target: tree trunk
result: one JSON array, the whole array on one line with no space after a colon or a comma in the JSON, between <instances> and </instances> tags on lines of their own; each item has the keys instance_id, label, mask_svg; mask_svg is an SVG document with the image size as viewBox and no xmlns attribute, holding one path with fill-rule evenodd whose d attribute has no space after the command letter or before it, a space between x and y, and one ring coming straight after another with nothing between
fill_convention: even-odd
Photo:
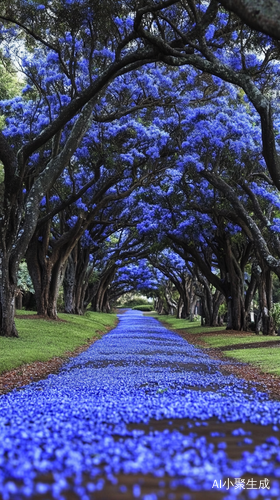
<instances>
[{"instance_id":1,"label":"tree trunk","mask_svg":"<svg viewBox=\"0 0 280 500\"><path fill-rule=\"evenodd\" d=\"M44 235L42 240L38 238L38 233L35 233L26 252L26 259L28 268L32 281L35 292L36 305L38 314L53 319L57 319L57 301L59 289L64 272L67 259L72 250L74 245L73 241L66 241L64 245L60 245L53 244L52 251L48 256L49 238L49 227L47 226L44 231Z\"/></svg>"},{"instance_id":2,"label":"tree trunk","mask_svg":"<svg viewBox=\"0 0 280 500\"><path fill-rule=\"evenodd\" d=\"M208 302L206 293L201 296L202 304L202 319L204 318L205 321L201 323L204 324L206 326L211 326L211 314L209 310L209 302Z\"/></svg>"},{"instance_id":3,"label":"tree trunk","mask_svg":"<svg viewBox=\"0 0 280 500\"><path fill-rule=\"evenodd\" d=\"M37 245L32 241L28 248L26 255L26 260L28 268L29 273L33 284L35 295L37 314L43 316L49 316L47 311L48 307L49 294L49 290L51 278L51 263L48 259L45 262L38 257L37 250Z\"/></svg>"},{"instance_id":4,"label":"tree trunk","mask_svg":"<svg viewBox=\"0 0 280 500\"><path fill-rule=\"evenodd\" d=\"M174 315L174 312L177 307L177 305L173 299L172 296L172 284L170 281L164 288L164 293L169 315Z\"/></svg>"},{"instance_id":5,"label":"tree trunk","mask_svg":"<svg viewBox=\"0 0 280 500\"><path fill-rule=\"evenodd\" d=\"M47 309L47 314L49 318L53 319L57 319L57 303L59 291L61 285L64 277L66 265L65 259L61 256L57 261L53 267L51 277L48 300Z\"/></svg>"},{"instance_id":6,"label":"tree trunk","mask_svg":"<svg viewBox=\"0 0 280 500\"><path fill-rule=\"evenodd\" d=\"M212 326L213 310L213 301L212 292L208 282L205 277L204 282L204 290L202 296L201 295L203 302L204 306L205 324L205 325L210 326Z\"/></svg>"},{"instance_id":7,"label":"tree trunk","mask_svg":"<svg viewBox=\"0 0 280 500\"><path fill-rule=\"evenodd\" d=\"M65 312L83 315L85 308L93 299L93 297L85 299L88 287L88 283L93 271L93 266L89 266L90 248L82 248L80 240L69 256L63 284L64 292L64 296Z\"/></svg>"},{"instance_id":8,"label":"tree trunk","mask_svg":"<svg viewBox=\"0 0 280 500\"><path fill-rule=\"evenodd\" d=\"M241 292L240 288L238 288L233 296L231 301L232 309L232 329L240 331L245 329L244 320L244 313L242 305L242 301Z\"/></svg>"},{"instance_id":9,"label":"tree trunk","mask_svg":"<svg viewBox=\"0 0 280 500\"><path fill-rule=\"evenodd\" d=\"M257 334L259 329L261 329L264 335L272 335L274 332L274 324L273 319L270 314L270 311L272 307L272 285L271 272L267 267L263 265L262 268L262 272L259 281L259 295L260 313L259 317L258 326L256 332Z\"/></svg>"},{"instance_id":10,"label":"tree trunk","mask_svg":"<svg viewBox=\"0 0 280 500\"><path fill-rule=\"evenodd\" d=\"M18 289L15 296L15 309L17 310L21 310L22 308L22 292Z\"/></svg>"},{"instance_id":11,"label":"tree trunk","mask_svg":"<svg viewBox=\"0 0 280 500\"><path fill-rule=\"evenodd\" d=\"M228 318L227 325L227 329L231 329L239 331L242 331L246 329L244 296L244 276L235 256L233 252L230 239L227 237L225 244L225 248L226 278L226 288L227 292L226 295L228 311L227 318Z\"/></svg>"},{"instance_id":12,"label":"tree trunk","mask_svg":"<svg viewBox=\"0 0 280 500\"><path fill-rule=\"evenodd\" d=\"M227 298L227 330L231 329L239 331L243 331L246 329L245 314L244 306L241 295L241 291L237 287L235 293Z\"/></svg>"},{"instance_id":13,"label":"tree trunk","mask_svg":"<svg viewBox=\"0 0 280 500\"><path fill-rule=\"evenodd\" d=\"M196 295L201 298L202 309L201 313L205 318L205 325L210 326L218 326L219 307L223 303L224 299L224 295L220 291L216 289L214 295L211 289L209 282L205 276L203 276L198 271L197 278L200 284L199 286L196 286Z\"/></svg>"},{"instance_id":14,"label":"tree trunk","mask_svg":"<svg viewBox=\"0 0 280 500\"><path fill-rule=\"evenodd\" d=\"M83 315L86 306L85 303L85 296L88 286L88 282L93 271L93 267L89 270L89 251L86 249L81 249L78 259L76 273L75 298L75 313L79 315Z\"/></svg>"},{"instance_id":15,"label":"tree trunk","mask_svg":"<svg viewBox=\"0 0 280 500\"><path fill-rule=\"evenodd\" d=\"M102 283L99 288L97 295L96 310L98 312L102 312L103 310L103 303L106 290L106 285L103 283Z\"/></svg>"},{"instance_id":16,"label":"tree trunk","mask_svg":"<svg viewBox=\"0 0 280 500\"><path fill-rule=\"evenodd\" d=\"M0 257L0 266L1 264L0 273L0 335L10 337L18 337L18 333L14 322L15 304L16 283L14 279L10 276L9 269L9 256L8 255Z\"/></svg>"},{"instance_id":17,"label":"tree trunk","mask_svg":"<svg viewBox=\"0 0 280 500\"><path fill-rule=\"evenodd\" d=\"M190 310L190 302L189 297L187 293L184 293L182 297L183 301L183 308L181 314L181 318L185 319L189 316Z\"/></svg>"},{"instance_id":18,"label":"tree trunk","mask_svg":"<svg viewBox=\"0 0 280 500\"><path fill-rule=\"evenodd\" d=\"M180 296L177 307L177 311L176 316L177 319L181 319L182 315L183 307L183 302L181 296Z\"/></svg>"},{"instance_id":19,"label":"tree trunk","mask_svg":"<svg viewBox=\"0 0 280 500\"><path fill-rule=\"evenodd\" d=\"M105 294L110 284L114 278L117 267L115 264L114 264L104 272L103 277L102 275L98 284L98 288L93 300L92 305L93 310L97 312L101 312L103 311L104 301Z\"/></svg>"},{"instance_id":20,"label":"tree trunk","mask_svg":"<svg viewBox=\"0 0 280 500\"><path fill-rule=\"evenodd\" d=\"M63 283L64 297L64 312L70 314L74 314L75 310L75 305L74 307L75 302L74 298L75 290L75 281L76 269L75 248L71 253L68 258L64 279Z\"/></svg>"},{"instance_id":21,"label":"tree trunk","mask_svg":"<svg viewBox=\"0 0 280 500\"><path fill-rule=\"evenodd\" d=\"M110 313L111 309L110 303L109 299L108 290L106 290L104 298L103 303L102 311L106 313Z\"/></svg>"},{"instance_id":22,"label":"tree trunk","mask_svg":"<svg viewBox=\"0 0 280 500\"><path fill-rule=\"evenodd\" d=\"M213 298L213 312L212 317L211 326L219 326L219 309L220 307L223 303L225 299L223 294L220 291L216 290L216 291Z\"/></svg>"},{"instance_id":23,"label":"tree trunk","mask_svg":"<svg viewBox=\"0 0 280 500\"><path fill-rule=\"evenodd\" d=\"M91 302L93 306L94 301L94 298L97 292L98 288L98 283L96 282L94 283L89 283L85 289L84 306L84 308L88 308L87 307Z\"/></svg>"},{"instance_id":24,"label":"tree trunk","mask_svg":"<svg viewBox=\"0 0 280 500\"><path fill-rule=\"evenodd\" d=\"M254 298L257 289L258 281L258 274L259 276L257 263L256 261L252 263L251 272L251 278L249 283L248 284L248 288L246 292L245 299L245 312L246 326L246 330L250 329L251 323L251 312L252 302Z\"/></svg>"},{"instance_id":25,"label":"tree trunk","mask_svg":"<svg viewBox=\"0 0 280 500\"><path fill-rule=\"evenodd\" d=\"M75 300L75 314L79 315L83 315L84 313L83 293L83 287L81 283L78 283L76 287Z\"/></svg>"},{"instance_id":26,"label":"tree trunk","mask_svg":"<svg viewBox=\"0 0 280 500\"><path fill-rule=\"evenodd\" d=\"M157 298L157 303L155 307L155 308L159 315L165 314L163 299L160 297Z\"/></svg>"}]
</instances>

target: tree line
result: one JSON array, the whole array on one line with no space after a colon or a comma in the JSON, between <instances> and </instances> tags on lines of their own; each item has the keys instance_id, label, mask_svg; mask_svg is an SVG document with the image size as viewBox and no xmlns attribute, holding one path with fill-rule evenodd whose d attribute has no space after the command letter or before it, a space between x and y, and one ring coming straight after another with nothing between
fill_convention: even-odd
<instances>
[{"instance_id":1,"label":"tree line","mask_svg":"<svg viewBox=\"0 0 280 500\"><path fill-rule=\"evenodd\" d=\"M278 98L279 50L276 20L263 5L255 13L254 1L218 2L167 1L146 3L141 1L101 2L66 0L34 2L7 2L2 0L0 19L1 47L1 109L0 158L3 171L0 187L1 204L0 227L0 335L17 336L14 320L14 308L20 262L25 258L34 288L38 314L56 319L58 291L63 284L66 311L81 314L89 304L96 310L109 310L110 304L128 289L164 290L165 303L179 314L192 314L196 297L201 297L206 324L217 324L221 303L226 302L228 328L247 330L252 301L258 295L257 330L272 334L273 276L280 277L279 204L280 184ZM179 300L174 304L172 287L176 288Z\"/></svg>"}]
</instances>

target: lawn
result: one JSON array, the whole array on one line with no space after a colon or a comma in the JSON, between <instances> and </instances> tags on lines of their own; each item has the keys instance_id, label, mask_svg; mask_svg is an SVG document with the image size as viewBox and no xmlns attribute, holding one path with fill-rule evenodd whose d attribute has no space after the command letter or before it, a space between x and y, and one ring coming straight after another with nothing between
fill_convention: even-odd
<instances>
[{"instance_id":1,"label":"lawn","mask_svg":"<svg viewBox=\"0 0 280 500\"><path fill-rule=\"evenodd\" d=\"M224 330L226 327L215 327L201 326L201 321L200 317L192 321L185 319L178 319L174 316L160 315L154 312L149 313L145 313L145 315L151 316L160 321L167 324L171 328L178 330L182 329L187 331L189 333L201 333L215 331Z\"/></svg>"},{"instance_id":2,"label":"lawn","mask_svg":"<svg viewBox=\"0 0 280 500\"><path fill-rule=\"evenodd\" d=\"M200 319L193 322L182 319L178 319L172 316L165 316L154 313L147 313L160 321L170 328L178 331L182 330L182 333L198 334L209 333L213 332L214 335L200 336L199 340L202 340L211 347L217 348L235 345L257 343L271 341L280 341L280 337L276 336L270 336L256 335L252 333L237 332L233 333L225 331L225 327L206 327L200 325ZM227 351L223 351L223 354L239 361L254 364L264 372L276 375L280 375L280 348L276 347L264 347L237 349Z\"/></svg>"},{"instance_id":3,"label":"lawn","mask_svg":"<svg viewBox=\"0 0 280 500\"><path fill-rule=\"evenodd\" d=\"M109 329L113 328L116 323L116 314L95 313L88 311L85 316L81 316L64 314L59 314L59 319L65 321L53 321L41 319L28 319L23 316L32 314L30 311L17 311L18 315L22 316L15 319L16 324L19 334L19 338L12 338L0 337L0 373L16 368L24 364L39 361L47 361L55 357L65 355L66 352L73 351L78 347L86 343L91 339L98 338Z\"/></svg>"},{"instance_id":4,"label":"lawn","mask_svg":"<svg viewBox=\"0 0 280 500\"><path fill-rule=\"evenodd\" d=\"M255 348L248 348L224 351L223 354L236 360L247 363L251 363L259 368L264 372L276 375L280 375L280 351L279 347L273 347L269 346L259 347ZM201 338L211 347L225 347L231 345L262 343L269 341L280 342L280 337L276 336L267 336L259 335L257 336L252 333L247 334L227 337L226 334L223 334L211 337L211 336Z\"/></svg>"},{"instance_id":5,"label":"lawn","mask_svg":"<svg viewBox=\"0 0 280 500\"><path fill-rule=\"evenodd\" d=\"M262 348L258 348L242 349L238 350L224 351L225 355L233 358L239 361L249 363L255 365L263 371L271 374L280 376L280 355L279 348L268 347Z\"/></svg>"},{"instance_id":6,"label":"lawn","mask_svg":"<svg viewBox=\"0 0 280 500\"><path fill-rule=\"evenodd\" d=\"M257 343L271 341L276 341L280 342L280 337L276 336L269 336L257 335L251 333L235 336L225 336L228 334L213 336L206 336L201 338L212 347L224 347L232 345Z\"/></svg>"}]
</instances>

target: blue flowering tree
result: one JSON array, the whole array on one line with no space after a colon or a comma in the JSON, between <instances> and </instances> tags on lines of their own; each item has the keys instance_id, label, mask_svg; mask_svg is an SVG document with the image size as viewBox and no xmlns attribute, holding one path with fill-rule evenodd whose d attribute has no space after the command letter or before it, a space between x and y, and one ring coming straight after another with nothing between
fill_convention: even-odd
<instances>
[{"instance_id":1,"label":"blue flowering tree","mask_svg":"<svg viewBox=\"0 0 280 500\"><path fill-rule=\"evenodd\" d=\"M125 199L139 186L145 187L150 182L156 183L165 170L165 163L173 151L172 136L163 128L163 122L160 127L153 122L157 113L151 109L157 103L168 107L173 105L170 96L165 103L166 95L173 81L159 89L159 73L150 69L145 74L139 71L123 80L119 78L116 84L111 86L108 90L107 100L104 99L103 108L111 108L111 113L95 116L91 125L63 173L41 201L40 216L34 233L27 249L27 258L36 293L38 314L56 318L56 299L60 276L72 250L85 231L93 230L96 225L118 225L119 213L129 214L129 200L123 205ZM129 112L117 111L123 100L130 103ZM144 92L146 96L141 106L136 103ZM133 117L128 113L133 110ZM145 84L144 91L140 87Z\"/></svg>"},{"instance_id":2,"label":"blue flowering tree","mask_svg":"<svg viewBox=\"0 0 280 500\"><path fill-rule=\"evenodd\" d=\"M142 280L141 273L138 274L139 281L137 280L135 270L142 266L134 266L135 261L142 262L142 259L148 255L148 249L145 242L142 237L137 234L134 227L131 223L131 228L127 227L120 229L111 236L105 244L105 254L101 261L102 267L98 279L96 291L91 302L93 311L111 311L111 305L115 303L118 298L129 291L140 289Z\"/></svg>"},{"instance_id":3,"label":"blue flowering tree","mask_svg":"<svg viewBox=\"0 0 280 500\"><path fill-rule=\"evenodd\" d=\"M108 86L116 79L148 63L158 59L157 51L138 42L131 43L139 37L133 30L133 18L136 12L131 5L125 2L107 2L106 5L84 1L72 1L52 2L51 8L47 1L40 4L22 1L18 2L3 2L3 9L0 16L2 49L6 57L16 61L26 80L24 95L3 103L2 112L6 117L7 127L0 134L0 158L4 168L4 193L1 203L1 252L0 329L1 335L17 336L13 319L17 268L37 228L41 201L68 166L90 127L93 117L100 118L106 106L106 120L111 110L115 118L126 114L131 101L124 98L122 107L118 101L118 115L115 108L117 98L110 94L110 104L104 102L104 95ZM137 100L133 107L149 107L151 96L140 86L135 93Z\"/></svg>"},{"instance_id":4,"label":"blue flowering tree","mask_svg":"<svg viewBox=\"0 0 280 500\"><path fill-rule=\"evenodd\" d=\"M256 32L222 7L220 3L239 14L242 0L233 9L231 1L179 2L175 0L155 1L146 5L136 2L92 2L88 0L33 1L4 2L0 17L1 51L7 60L13 61L24 76L26 84L21 95L1 102L1 113L5 118L6 127L0 132L0 160L3 164L4 178L1 188L0 245L1 276L0 299L0 335L17 336L13 319L17 270L26 252L29 263L34 259L37 274L33 282L38 297L48 281L55 283L75 246L86 231L92 229L101 212L114 201L124 199L140 186L155 183L151 196L158 196L159 202L150 204L142 223L141 231L149 226L158 232L158 237L178 238L173 207L168 206L168 197L177 195L180 231L195 224L201 213L213 218L213 213L204 213L193 205L190 212L184 205L186 201L180 182L201 186L202 201L212 192L230 204L217 216L240 227L247 242L254 245L255 257L261 271L258 287L273 270L280 277L280 269L277 214L274 207L262 214L262 198L275 196L280 187L280 165L278 151L278 124L275 115L275 93L278 89L279 55L277 43L269 37L270 28L263 28L261 21L270 13L262 6L257 23L251 23ZM39 308L43 315L56 316L55 303L56 289L52 286ZM208 237L210 222L203 219L203 235L193 236L193 245ZM165 170L169 172L162 184L158 186L158 175ZM262 316L266 319L269 308L264 304ZM220 287L211 266L211 279ZM139 207L144 200L139 189ZM44 272L39 269L39 260L44 263ZM170 235L166 230L167 220L171 228ZM129 114L134 113L135 119L130 121ZM252 206L257 209L252 217ZM166 205L159 201L163 196Z\"/></svg>"},{"instance_id":5,"label":"blue flowering tree","mask_svg":"<svg viewBox=\"0 0 280 500\"><path fill-rule=\"evenodd\" d=\"M271 288L271 270L279 275L278 232L277 214L279 202L279 195L265 168L260 147L261 133L258 116L252 108L248 108L241 93L225 85L220 96L221 88L209 90L207 96L199 95L200 88L196 89L195 101L192 96L192 106L181 108L177 105L180 118L180 125L177 136L180 143L179 154L174 156L174 163L167 171L164 181L157 187L151 187L148 194L141 196L146 201L145 218L138 227L145 234L154 234L157 239L168 236L180 255L180 244L184 247L182 254L185 261L196 263L199 294L204 287L203 297L209 297L208 308L212 322L216 323L219 302L224 295L228 303L228 328L245 329L251 302L257 288L259 289L262 330L268 334L274 329L269 319ZM248 275L248 265L250 278L245 280L245 268ZM256 269L263 269L257 277ZM216 287L211 294L210 285Z\"/></svg>"},{"instance_id":6,"label":"blue flowering tree","mask_svg":"<svg viewBox=\"0 0 280 500\"><path fill-rule=\"evenodd\" d=\"M116 304L118 299L128 294L140 294L145 296L152 297L158 285L157 281L155 279L154 274L146 259L142 258L147 253L147 249L145 246L145 250L138 254L137 250L133 256L133 253L128 261L122 263L118 268L109 289L109 299L112 304Z\"/></svg>"},{"instance_id":7,"label":"blue flowering tree","mask_svg":"<svg viewBox=\"0 0 280 500\"><path fill-rule=\"evenodd\" d=\"M139 257L138 254L131 258L131 261L121 266L117 271L110 289L110 298L113 302L124 295L130 293L140 293L143 295L154 299L154 308L161 314L174 314L178 307L179 294L173 282L155 266L153 266L150 260L153 251L149 246L147 240L144 244L145 250ZM146 255L148 255L148 258L140 258Z\"/></svg>"},{"instance_id":8,"label":"blue flowering tree","mask_svg":"<svg viewBox=\"0 0 280 500\"><path fill-rule=\"evenodd\" d=\"M180 257L179 254L169 248L165 248L161 251L154 252L152 248L149 258L149 262L169 281L164 290L164 297L169 310L174 314L174 309L176 309L177 318L193 317L195 305L195 294L192 276L187 268L185 260ZM172 294L172 287L170 287L169 282L177 292L177 301L174 300L174 294ZM167 241L165 245L169 245Z\"/></svg>"},{"instance_id":9,"label":"blue flowering tree","mask_svg":"<svg viewBox=\"0 0 280 500\"><path fill-rule=\"evenodd\" d=\"M253 31L246 25L239 22L239 18L221 8L216 0L195 4L189 0L183 5L176 1L144 6L135 18L134 29L145 41L148 45L156 47L162 60L166 63L175 67L189 65L198 69L204 73L212 75L212 81L217 83L222 80L242 89L246 95L246 99L252 104L259 116L261 122L263 155L270 175L275 186L280 190L280 162L277 147L277 136L274 125L274 102L271 90L273 85L274 96L279 86L278 76L279 68L279 53L276 42L267 35ZM259 18L266 9L263 3L259 11ZM241 1L236 11L241 12ZM261 45L262 55L257 52ZM273 8L267 10L273 12Z\"/></svg>"}]
</instances>

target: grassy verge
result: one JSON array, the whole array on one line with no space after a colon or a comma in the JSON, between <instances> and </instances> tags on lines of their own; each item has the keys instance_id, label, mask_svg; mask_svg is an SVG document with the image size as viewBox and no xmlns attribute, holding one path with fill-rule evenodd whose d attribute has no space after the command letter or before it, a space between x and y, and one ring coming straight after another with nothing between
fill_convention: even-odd
<instances>
[{"instance_id":1,"label":"grassy verge","mask_svg":"<svg viewBox=\"0 0 280 500\"><path fill-rule=\"evenodd\" d=\"M201 322L200 318L193 321L188 320L184 319L178 319L174 316L160 315L156 313L152 312L153 313L147 313L144 315L149 315L162 322L167 324L171 328L177 330L187 330L188 333L202 333L214 331L224 330L224 327L213 327L201 326Z\"/></svg>"},{"instance_id":2,"label":"grassy verge","mask_svg":"<svg viewBox=\"0 0 280 500\"><path fill-rule=\"evenodd\" d=\"M263 372L275 375L280 376L280 351L279 347L264 346L262 347L259 346L255 348L234 349L223 351L223 354L226 356L242 362L249 363L260 368ZM211 337L211 336L201 338L210 346L215 348L224 347L231 345L250 344L262 343L269 341L280 341L279 337L271 336L255 335L251 333L247 334L227 337L223 334Z\"/></svg>"},{"instance_id":3,"label":"grassy verge","mask_svg":"<svg viewBox=\"0 0 280 500\"><path fill-rule=\"evenodd\" d=\"M227 334L223 335L223 334L215 336L203 337L202 339L211 347L223 347L241 344L248 344L261 343L271 341L276 341L280 342L280 337L276 336L267 336L259 335L257 336L253 334L248 332L248 334L241 334L237 336L226 336Z\"/></svg>"},{"instance_id":4,"label":"grassy verge","mask_svg":"<svg viewBox=\"0 0 280 500\"><path fill-rule=\"evenodd\" d=\"M269 341L280 341L280 337L274 336L267 336L259 335L257 336L253 333L237 332L233 333L232 331L228 332L222 327L204 327L199 325L200 321L192 322L187 320L177 319L171 316L164 316L151 313L146 313L151 315L168 326L168 328L176 330L185 334L201 334L213 332L213 336L211 335L204 336L200 335L199 338L210 347L218 348L235 345L261 343ZM226 356L242 362L249 363L256 366L266 373L270 373L274 375L280 376L280 348L276 347L259 347L253 348L223 350L222 354Z\"/></svg>"},{"instance_id":5,"label":"grassy verge","mask_svg":"<svg viewBox=\"0 0 280 500\"><path fill-rule=\"evenodd\" d=\"M280 376L280 357L279 348L268 347L262 348L259 347L250 349L225 351L224 354L237 360L243 362L250 363L256 366L266 373L270 373L274 375Z\"/></svg>"},{"instance_id":6,"label":"grassy verge","mask_svg":"<svg viewBox=\"0 0 280 500\"><path fill-rule=\"evenodd\" d=\"M113 328L116 323L116 315L101 313L87 312L85 316L80 316L64 314L58 314L59 318L64 321L59 322L40 319L32 319L24 318L25 315L30 315L30 311L18 311L18 314L24 316L16 318L16 324L19 334L19 338L10 338L0 337L0 373L14 369L24 364L39 361L47 361L57 356L64 356L66 352L74 351L78 347L87 343L91 339L98 338L109 329Z\"/></svg>"}]
</instances>

